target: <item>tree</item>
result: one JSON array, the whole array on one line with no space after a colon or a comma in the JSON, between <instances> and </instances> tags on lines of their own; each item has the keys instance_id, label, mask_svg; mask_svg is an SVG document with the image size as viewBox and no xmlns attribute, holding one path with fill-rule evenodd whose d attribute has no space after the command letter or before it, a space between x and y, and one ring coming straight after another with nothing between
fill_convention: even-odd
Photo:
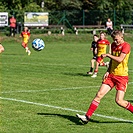
<instances>
[{"instance_id":1,"label":"tree","mask_svg":"<svg viewBox=\"0 0 133 133\"><path fill-rule=\"evenodd\" d=\"M4 12L7 11L7 7L5 5L4 6L2 2L0 2L0 12Z\"/></svg>"},{"instance_id":2,"label":"tree","mask_svg":"<svg viewBox=\"0 0 133 133\"><path fill-rule=\"evenodd\" d=\"M85 10L92 10L94 8L95 2L94 0L80 0L82 3L82 9Z\"/></svg>"},{"instance_id":3,"label":"tree","mask_svg":"<svg viewBox=\"0 0 133 133\"><path fill-rule=\"evenodd\" d=\"M70 0L62 0L62 8L60 9L65 10L81 10L82 8L82 2L81 2L78 0L72 0L74 1Z\"/></svg>"},{"instance_id":4,"label":"tree","mask_svg":"<svg viewBox=\"0 0 133 133\"><path fill-rule=\"evenodd\" d=\"M42 11L41 7L34 2L32 3L31 3L25 6L23 9L25 12L41 12Z\"/></svg>"}]
</instances>

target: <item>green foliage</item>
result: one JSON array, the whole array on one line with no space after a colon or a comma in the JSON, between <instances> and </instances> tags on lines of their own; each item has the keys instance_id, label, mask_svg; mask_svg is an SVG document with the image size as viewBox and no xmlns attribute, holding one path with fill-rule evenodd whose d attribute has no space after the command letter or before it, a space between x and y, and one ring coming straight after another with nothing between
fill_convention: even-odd
<instances>
[{"instance_id":1,"label":"green foliage","mask_svg":"<svg viewBox=\"0 0 133 133\"><path fill-rule=\"evenodd\" d=\"M69 10L78 9L78 10L82 9L81 6L82 8L82 4L79 0L75 0L71 1L73 0L69 0L65 1L67 0L62 0L62 6L64 10Z\"/></svg>"},{"instance_id":2,"label":"green foliage","mask_svg":"<svg viewBox=\"0 0 133 133\"><path fill-rule=\"evenodd\" d=\"M41 7L34 2L32 3L31 3L25 6L24 11L27 12L41 12L42 11Z\"/></svg>"},{"instance_id":3,"label":"green foliage","mask_svg":"<svg viewBox=\"0 0 133 133\"><path fill-rule=\"evenodd\" d=\"M0 2L0 12L6 12L7 11L7 7L2 4L4 3Z\"/></svg>"},{"instance_id":4,"label":"green foliage","mask_svg":"<svg viewBox=\"0 0 133 133\"><path fill-rule=\"evenodd\" d=\"M133 5L133 1L129 0L107 0L109 1L105 0L73 0L74 1L70 0L44 0L44 10L56 11L59 10L75 10L79 9L90 10L91 9L96 10L94 9L103 10L113 10L114 8L120 10L124 10L126 9L131 10ZM35 6L35 10L36 10L36 6L34 5L39 5L37 6L41 7L41 4L42 0L1 0L2 4L6 6L9 10L17 9L21 10L21 9L26 7L30 5L30 6L33 10L33 5ZM33 3L35 4L32 4Z\"/></svg>"}]
</instances>

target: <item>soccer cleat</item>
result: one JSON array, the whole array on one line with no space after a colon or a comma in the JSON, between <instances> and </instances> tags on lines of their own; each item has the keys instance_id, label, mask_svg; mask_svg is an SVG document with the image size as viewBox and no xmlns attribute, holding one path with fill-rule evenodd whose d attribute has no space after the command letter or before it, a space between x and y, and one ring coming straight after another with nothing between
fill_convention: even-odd
<instances>
[{"instance_id":1,"label":"soccer cleat","mask_svg":"<svg viewBox=\"0 0 133 133\"><path fill-rule=\"evenodd\" d=\"M85 124L87 124L89 122L89 118L87 116L83 115L76 114L77 117Z\"/></svg>"},{"instance_id":2,"label":"soccer cleat","mask_svg":"<svg viewBox=\"0 0 133 133\"><path fill-rule=\"evenodd\" d=\"M97 73L95 73L90 77L94 78L97 77Z\"/></svg>"},{"instance_id":3,"label":"soccer cleat","mask_svg":"<svg viewBox=\"0 0 133 133\"><path fill-rule=\"evenodd\" d=\"M88 75L92 75L93 73L94 72L89 72L91 71L87 72Z\"/></svg>"},{"instance_id":4,"label":"soccer cleat","mask_svg":"<svg viewBox=\"0 0 133 133\"><path fill-rule=\"evenodd\" d=\"M32 54L31 53L31 51L28 51L28 55Z\"/></svg>"}]
</instances>

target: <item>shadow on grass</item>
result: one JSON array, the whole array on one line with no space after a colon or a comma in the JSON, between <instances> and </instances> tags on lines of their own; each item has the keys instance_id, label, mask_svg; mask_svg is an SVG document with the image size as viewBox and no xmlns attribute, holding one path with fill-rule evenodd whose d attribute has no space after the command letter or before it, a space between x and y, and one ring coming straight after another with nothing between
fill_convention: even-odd
<instances>
[{"instance_id":1,"label":"shadow on grass","mask_svg":"<svg viewBox=\"0 0 133 133\"><path fill-rule=\"evenodd\" d=\"M57 114L43 113L36 113L39 115L50 116L51 117L56 116L64 118L69 120L78 125L82 125L82 124L77 117L66 115Z\"/></svg>"},{"instance_id":2,"label":"shadow on grass","mask_svg":"<svg viewBox=\"0 0 133 133\"><path fill-rule=\"evenodd\" d=\"M77 125L84 125L76 116L72 116L59 114L43 113L36 113L39 115L50 116L51 117L56 116L64 118L69 120ZM97 123L101 124L100 123L102 124L103 123L107 124L105 123L109 124L107 123L113 123L111 124L116 123L131 123L133 122L119 121L101 121L90 119L89 122Z\"/></svg>"}]
</instances>

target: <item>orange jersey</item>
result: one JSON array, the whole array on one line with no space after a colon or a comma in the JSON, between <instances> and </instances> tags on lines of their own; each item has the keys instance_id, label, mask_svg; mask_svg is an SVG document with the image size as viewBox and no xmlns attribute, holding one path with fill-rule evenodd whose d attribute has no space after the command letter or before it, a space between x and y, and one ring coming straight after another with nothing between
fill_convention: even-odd
<instances>
[{"instance_id":1,"label":"orange jersey","mask_svg":"<svg viewBox=\"0 0 133 133\"><path fill-rule=\"evenodd\" d=\"M29 38L30 36L30 32L26 31L28 32L22 31L21 34L22 38L23 36L23 41L24 43L28 43Z\"/></svg>"},{"instance_id":2,"label":"orange jersey","mask_svg":"<svg viewBox=\"0 0 133 133\"><path fill-rule=\"evenodd\" d=\"M99 39L101 40L98 40L97 45L97 55L98 57L102 55L102 54L106 54L106 49L108 44L109 46L110 42L109 41L105 39L103 40Z\"/></svg>"},{"instance_id":3,"label":"orange jersey","mask_svg":"<svg viewBox=\"0 0 133 133\"><path fill-rule=\"evenodd\" d=\"M114 60L111 60L110 74L111 73L115 75L122 76L128 76L128 61L130 53L130 48L131 50L130 44L129 44L126 42L123 43L119 45L114 44L116 43L112 43L111 47L112 53L112 55L116 56L120 56L121 53L125 53L126 55L123 61L121 62L120 63Z\"/></svg>"}]
</instances>

